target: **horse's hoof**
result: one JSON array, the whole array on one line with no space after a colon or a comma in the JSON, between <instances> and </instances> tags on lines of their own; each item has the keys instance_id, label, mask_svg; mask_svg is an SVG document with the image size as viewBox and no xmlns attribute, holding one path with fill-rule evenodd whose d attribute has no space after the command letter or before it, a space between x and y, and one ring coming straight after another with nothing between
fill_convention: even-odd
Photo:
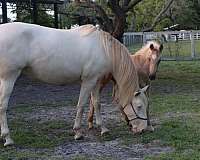
<instances>
[{"instance_id":1,"label":"horse's hoof","mask_svg":"<svg viewBox=\"0 0 200 160\"><path fill-rule=\"evenodd\" d=\"M79 133L75 135L74 138L76 140L80 140L84 138L82 134Z\"/></svg>"},{"instance_id":2,"label":"horse's hoof","mask_svg":"<svg viewBox=\"0 0 200 160\"><path fill-rule=\"evenodd\" d=\"M149 126L148 125L146 131L153 132L154 132L154 129L152 125Z\"/></svg>"},{"instance_id":3,"label":"horse's hoof","mask_svg":"<svg viewBox=\"0 0 200 160\"><path fill-rule=\"evenodd\" d=\"M13 145L14 143L15 142L11 139L7 139L5 143L4 142L4 147Z\"/></svg>"},{"instance_id":4,"label":"horse's hoof","mask_svg":"<svg viewBox=\"0 0 200 160\"><path fill-rule=\"evenodd\" d=\"M101 136L105 135L105 134L109 133L109 129L105 128L102 128L101 132Z\"/></svg>"}]
</instances>

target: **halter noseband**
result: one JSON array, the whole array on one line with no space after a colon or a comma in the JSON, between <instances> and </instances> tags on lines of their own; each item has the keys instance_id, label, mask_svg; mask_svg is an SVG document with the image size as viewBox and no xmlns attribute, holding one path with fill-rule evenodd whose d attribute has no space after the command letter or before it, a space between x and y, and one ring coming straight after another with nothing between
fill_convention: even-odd
<instances>
[{"instance_id":1,"label":"halter noseband","mask_svg":"<svg viewBox=\"0 0 200 160\"><path fill-rule=\"evenodd\" d=\"M130 104L132 109L136 116L136 117L129 120L128 116L126 114L127 118L127 122L129 125L129 121L130 122L137 119L146 120L148 119L146 118L140 117L136 112L133 106L132 101ZM123 107L123 112L124 110L128 105L128 104ZM124 113L125 113L125 112L124 111Z\"/></svg>"}]
</instances>

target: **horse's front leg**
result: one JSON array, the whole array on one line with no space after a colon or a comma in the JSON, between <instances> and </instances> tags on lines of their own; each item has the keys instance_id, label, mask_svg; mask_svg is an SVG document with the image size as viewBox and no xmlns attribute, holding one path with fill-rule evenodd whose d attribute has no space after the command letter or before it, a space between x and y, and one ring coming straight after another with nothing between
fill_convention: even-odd
<instances>
[{"instance_id":1,"label":"horse's front leg","mask_svg":"<svg viewBox=\"0 0 200 160\"><path fill-rule=\"evenodd\" d=\"M17 73L10 76L5 79L1 79L0 88L0 118L1 132L1 136L5 141L4 146L10 145L14 143L10 136L10 134L7 122L7 118L6 114L8 103L11 93L12 92L15 81L17 78L19 74L20 73Z\"/></svg>"},{"instance_id":2,"label":"horse's front leg","mask_svg":"<svg viewBox=\"0 0 200 160\"><path fill-rule=\"evenodd\" d=\"M77 107L77 112L75 120L74 126L73 128L75 132L75 137L73 137L77 140L82 138L83 137L81 131L81 121L83 113L83 108L86 104L89 96L91 92L96 84L97 80L92 80L86 81L85 79L82 83L80 92L79 99Z\"/></svg>"},{"instance_id":3,"label":"horse's front leg","mask_svg":"<svg viewBox=\"0 0 200 160\"><path fill-rule=\"evenodd\" d=\"M146 131L148 131L153 132L154 130L154 128L151 123L150 118L150 109L148 104L146 111L147 111L147 127ZM150 87L149 87L147 91L147 96L149 99L150 95ZM150 83L151 82L146 83L150 86Z\"/></svg>"},{"instance_id":4,"label":"horse's front leg","mask_svg":"<svg viewBox=\"0 0 200 160\"><path fill-rule=\"evenodd\" d=\"M97 98L93 98L93 94L91 93L90 99L88 118L88 125L89 129L93 128L93 124L94 110L95 106L94 106L96 102L93 101ZM105 81L103 78L104 81L103 82L101 81L97 82L100 84L97 84L96 88L95 86L96 93L97 91L99 95L100 94L102 90L105 86L107 82L107 81L109 81L108 79L105 84Z\"/></svg>"},{"instance_id":5,"label":"horse's front leg","mask_svg":"<svg viewBox=\"0 0 200 160\"><path fill-rule=\"evenodd\" d=\"M100 110L101 109L100 98L100 93L102 89L102 87L100 83L99 83L92 92L92 100L96 115L96 122L97 126L100 126L101 130L101 135L103 135L103 134L108 132L109 130L104 126L102 122L102 118Z\"/></svg>"}]
</instances>

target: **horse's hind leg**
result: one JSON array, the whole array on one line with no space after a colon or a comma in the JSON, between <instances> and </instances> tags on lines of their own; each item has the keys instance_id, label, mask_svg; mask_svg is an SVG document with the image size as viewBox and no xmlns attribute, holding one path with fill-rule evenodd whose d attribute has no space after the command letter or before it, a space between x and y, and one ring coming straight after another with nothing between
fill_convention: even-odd
<instances>
[{"instance_id":1,"label":"horse's hind leg","mask_svg":"<svg viewBox=\"0 0 200 160\"><path fill-rule=\"evenodd\" d=\"M90 97L89 103L89 107L88 120L88 127L89 129L93 128L93 122L94 110L94 106L92 100L92 94Z\"/></svg>"},{"instance_id":2,"label":"horse's hind leg","mask_svg":"<svg viewBox=\"0 0 200 160\"><path fill-rule=\"evenodd\" d=\"M89 106L88 121L88 123L89 129L93 128L93 120L95 103L94 99L92 94L91 93L89 104L90 102ZM96 92L98 92L98 94L100 94L105 85L103 82L102 84L100 80L99 82L100 84L98 85L101 85L95 88Z\"/></svg>"},{"instance_id":3,"label":"horse's hind leg","mask_svg":"<svg viewBox=\"0 0 200 160\"><path fill-rule=\"evenodd\" d=\"M10 145L14 143L10 136L10 135L7 123L7 118L6 114L9 98L13 89L14 84L16 80L19 75L19 73L12 73L12 74L3 78L1 78L0 83L0 118L1 132L1 136L5 141L4 146Z\"/></svg>"}]
</instances>

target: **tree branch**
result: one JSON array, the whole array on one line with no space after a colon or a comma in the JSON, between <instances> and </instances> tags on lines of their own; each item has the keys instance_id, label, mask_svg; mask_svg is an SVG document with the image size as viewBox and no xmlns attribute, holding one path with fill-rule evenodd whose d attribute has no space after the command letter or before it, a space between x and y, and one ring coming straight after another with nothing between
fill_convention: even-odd
<instances>
[{"instance_id":1,"label":"tree branch","mask_svg":"<svg viewBox=\"0 0 200 160\"><path fill-rule=\"evenodd\" d=\"M125 7L123 8L125 12L128 12L130 10L140 2L143 0L132 0L128 2L127 6L123 6Z\"/></svg>"},{"instance_id":2,"label":"tree branch","mask_svg":"<svg viewBox=\"0 0 200 160\"><path fill-rule=\"evenodd\" d=\"M109 7L115 15L118 15L118 13L122 12L122 9L119 4L119 0L108 0L108 5Z\"/></svg>"},{"instance_id":3,"label":"tree branch","mask_svg":"<svg viewBox=\"0 0 200 160\"><path fill-rule=\"evenodd\" d=\"M154 30L153 29L157 24L158 23L161 21L163 16L170 7L172 4L174 0L169 0L167 4L163 6L162 10L160 12L155 18L153 21L151 26L147 28L143 29L143 32L146 32Z\"/></svg>"},{"instance_id":4,"label":"tree branch","mask_svg":"<svg viewBox=\"0 0 200 160\"><path fill-rule=\"evenodd\" d=\"M86 0L84 3L83 1L78 4L80 6L92 8L97 12L102 19L103 23L104 24L102 24L104 28L102 28L106 31L111 33L112 32L114 27L113 28L113 24L112 22L109 18L105 11L101 6L94 2L89 0Z\"/></svg>"},{"instance_id":5,"label":"tree branch","mask_svg":"<svg viewBox=\"0 0 200 160\"><path fill-rule=\"evenodd\" d=\"M127 7L131 0L124 0L123 3L122 7L123 9Z\"/></svg>"}]
</instances>

